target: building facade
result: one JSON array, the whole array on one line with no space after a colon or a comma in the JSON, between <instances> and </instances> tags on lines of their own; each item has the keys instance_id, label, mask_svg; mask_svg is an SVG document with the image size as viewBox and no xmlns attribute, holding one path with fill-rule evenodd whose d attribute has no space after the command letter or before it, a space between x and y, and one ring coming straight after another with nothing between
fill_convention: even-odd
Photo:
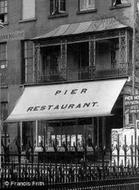
<instances>
[{"instance_id":1,"label":"building facade","mask_svg":"<svg viewBox=\"0 0 139 190\"><path fill-rule=\"evenodd\" d=\"M132 115L124 115L123 110L123 96L131 92L130 82L127 82L127 78L132 75L132 31L134 19L134 9L132 0L106 0L102 2L102 0L40 0L0 0L0 18L5 27L0 31L0 62L1 84L1 116L3 121L10 115L7 123L3 122L3 133L12 145L18 140L24 152L30 144L35 148L35 151L41 152L44 146L48 152L53 152L55 149L62 153L66 150L73 153L76 149L81 152L87 148L88 151L93 151L93 147L104 148L108 150L111 144L111 130L114 128L121 128L132 123ZM59 160L62 155L59 154ZM13 145L12 150L14 151Z\"/></svg>"}]
</instances>

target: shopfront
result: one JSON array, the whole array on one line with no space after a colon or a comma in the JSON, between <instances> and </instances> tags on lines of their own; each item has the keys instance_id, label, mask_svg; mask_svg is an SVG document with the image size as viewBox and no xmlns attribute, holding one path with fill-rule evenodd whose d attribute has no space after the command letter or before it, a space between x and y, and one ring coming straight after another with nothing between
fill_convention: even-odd
<instances>
[{"instance_id":1,"label":"shopfront","mask_svg":"<svg viewBox=\"0 0 139 190\"><path fill-rule=\"evenodd\" d=\"M119 79L104 80L96 81L92 81L69 83L48 85L30 86L25 86L23 93L19 99L12 112L7 119L8 122L20 122L20 135L22 150L26 150L27 146L30 144L34 146L36 152L42 152L44 147L47 152L51 153L50 158L53 157L53 152L57 152L60 158L64 151L65 152L73 155L74 152L83 152L87 151L88 155L92 152L94 147L104 147L108 148L110 144L111 134L111 128L123 128L122 105L122 101L120 101L120 94L125 84L126 80L124 77Z\"/></svg>"}]
</instances>

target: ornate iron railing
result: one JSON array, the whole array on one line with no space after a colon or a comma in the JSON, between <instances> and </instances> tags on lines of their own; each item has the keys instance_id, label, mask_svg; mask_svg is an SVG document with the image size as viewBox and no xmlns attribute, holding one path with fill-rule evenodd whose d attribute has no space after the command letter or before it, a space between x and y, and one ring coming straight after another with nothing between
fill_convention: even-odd
<instances>
[{"instance_id":1,"label":"ornate iron railing","mask_svg":"<svg viewBox=\"0 0 139 190\"><path fill-rule=\"evenodd\" d=\"M22 153L20 146L16 142L17 149L17 153L11 153L8 145L2 144L4 152L1 156L2 162L2 168L0 172L0 188L10 188L20 186L47 186L48 189L100 189L117 189L125 190L130 188L136 190L139 186L139 164L138 160L135 164L135 157L139 160L139 146L128 145L125 140L125 144L121 146L118 139L118 143L116 145L106 149L106 147L97 147L92 145L92 160L87 160L87 147L84 146L82 153L83 157L78 157L78 151L76 146L76 154L71 154L73 155L68 162L64 157L64 152L68 156L69 152L65 148L63 151L63 159L57 161L59 156L57 147L54 149L55 159L54 157L48 162L46 158L51 154L46 148L42 146L43 151L39 154L34 152L34 148L30 145L26 151ZM137 151L137 155L135 155L135 147ZM93 159L95 155L97 159Z\"/></svg>"},{"instance_id":2,"label":"ornate iron railing","mask_svg":"<svg viewBox=\"0 0 139 190\"><path fill-rule=\"evenodd\" d=\"M57 72L46 74L40 73L42 74L38 74L37 79L37 83L44 82L49 82L72 81L92 80L108 78L114 78L126 76L129 74L128 68L124 67L116 69L109 69L101 70L97 70L92 66L88 66L90 67L81 68L77 70L73 70L67 69L66 74L67 75L63 75L61 72Z\"/></svg>"}]
</instances>

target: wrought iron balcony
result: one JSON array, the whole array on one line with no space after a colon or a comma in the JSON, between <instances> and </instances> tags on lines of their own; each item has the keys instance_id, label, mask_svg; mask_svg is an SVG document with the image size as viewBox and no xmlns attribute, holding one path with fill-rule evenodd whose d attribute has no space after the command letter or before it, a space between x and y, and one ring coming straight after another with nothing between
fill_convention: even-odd
<instances>
[{"instance_id":1,"label":"wrought iron balcony","mask_svg":"<svg viewBox=\"0 0 139 190\"><path fill-rule=\"evenodd\" d=\"M125 67L113 69L98 70L94 67L91 66L87 67L76 70L67 69L64 73L60 72L52 72L48 74L47 75L42 73L37 75L37 83L49 83L53 82L68 81L76 81L93 80L99 79L116 78L126 76L130 75L129 74L129 70L128 67Z\"/></svg>"}]
</instances>

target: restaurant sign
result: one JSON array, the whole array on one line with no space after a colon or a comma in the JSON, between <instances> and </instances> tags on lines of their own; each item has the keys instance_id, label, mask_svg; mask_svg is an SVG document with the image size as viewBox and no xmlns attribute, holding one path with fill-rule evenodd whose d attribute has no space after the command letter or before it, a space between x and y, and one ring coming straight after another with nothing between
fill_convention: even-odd
<instances>
[{"instance_id":1,"label":"restaurant sign","mask_svg":"<svg viewBox=\"0 0 139 190\"><path fill-rule=\"evenodd\" d=\"M129 96L125 96L124 99L124 110L125 114L130 113L139 113L139 95L127 95Z\"/></svg>"},{"instance_id":2,"label":"restaurant sign","mask_svg":"<svg viewBox=\"0 0 139 190\"><path fill-rule=\"evenodd\" d=\"M93 117L111 115L111 111L114 104L120 93L122 88L126 81L126 79L113 79L115 80L96 81L84 82L50 85L31 86L25 87L24 91L22 95L19 99L12 112L8 118L8 121L29 120L46 119L44 120L57 119L73 118L86 117Z\"/></svg>"}]
</instances>

